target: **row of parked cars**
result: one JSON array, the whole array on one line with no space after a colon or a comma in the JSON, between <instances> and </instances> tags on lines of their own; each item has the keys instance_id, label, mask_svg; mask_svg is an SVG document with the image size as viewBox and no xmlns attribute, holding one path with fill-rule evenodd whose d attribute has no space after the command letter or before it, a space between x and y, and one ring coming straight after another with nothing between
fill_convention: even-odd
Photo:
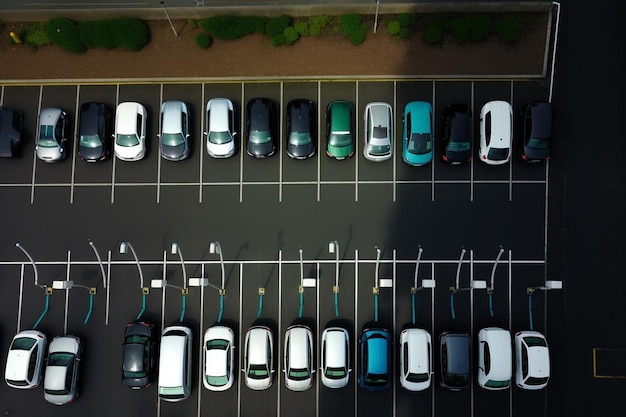
<instances>
[{"instance_id":1,"label":"row of parked cars","mask_svg":"<svg viewBox=\"0 0 626 417\"><path fill-rule=\"evenodd\" d=\"M158 395L163 401L176 402L190 397L192 381L192 330L182 324L163 328L159 344L153 323L137 321L126 325L123 344L122 384L133 389L148 387L158 379ZM5 371L5 380L8 386L19 389L33 389L44 380L44 398L50 403L61 405L73 402L78 396L77 384L82 353L81 339L72 335L56 336L47 348L46 334L36 330L24 330L14 337L8 353ZM508 389L511 383L513 364L512 342L509 330L489 326L478 332L478 382L481 387L491 390ZM217 324L206 330L202 343L202 383L210 391L224 391L232 387L236 374L235 335L231 328ZM393 336L386 328L365 328L359 337L359 385L366 390L379 391L389 388L393 374ZM406 327L399 336L400 385L411 392L429 389L434 372L431 336L427 330ZM513 338L515 356L515 383L521 388L532 390L542 389L547 385L550 374L549 350L545 337L537 331L519 331ZM315 352L313 334L307 325L295 324L285 330L283 368L286 388L295 391L303 391L312 387L315 370ZM275 372L275 353L273 332L268 326L256 325L249 328L245 335L242 359L242 369L245 386L253 390L267 390L272 384ZM455 391L467 388L471 382L471 343L469 335L459 332L444 332L439 337L440 386ZM321 339L320 378L324 386L334 389L348 386L351 370L350 332L340 327L328 327L323 331Z\"/></svg>"},{"instance_id":2,"label":"row of parked cars","mask_svg":"<svg viewBox=\"0 0 626 417\"><path fill-rule=\"evenodd\" d=\"M115 156L121 160L134 161L142 159L146 153L146 109L141 103L123 102L116 107L114 127L112 113L106 104L91 102L80 106L77 150L81 159L91 162L107 159L111 151L111 139ZM479 160L491 165L506 164L511 158L513 143L513 114L511 105L505 101L489 101L480 109ZM427 101L412 101L405 106L402 117L402 160L412 166L426 165L432 160L435 148L432 107ZM279 148L279 112L276 102L267 98L255 98L248 101L245 113L245 150L251 157L262 158L272 156ZM440 155L443 160L452 164L459 164L471 160L473 151L472 138L472 116L470 107L465 104L451 104L444 108L441 119ZM521 109L522 138L517 152L524 161L535 162L549 159L552 137L552 109L549 102L530 102ZM306 159L315 155L317 148L317 115L314 103L306 98L288 101L286 116L287 133L286 150L288 156L295 159ZM228 158L237 152L236 108L231 100L224 98L215 98L208 101L206 107L206 151L213 158ZM160 112L159 150L164 159L178 161L186 159L190 153L190 113L186 102L173 100L162 103ZM392 158L394 146L393 106L383 102L373 102L366 105L364 113L364 158L373 161L383 161ZM331 158L340 160L350 158L356 151L355 110L353 103L343 100L329 102L326 111L326 154ZM51 162L62 160L67 155L66 144L70 135L68 114L60 108L43 108L40 113L36 152L40 160ZM12 156L20 139L21 122L16 112L0 108L0 156Z\"/></svg>"}]
</instances>

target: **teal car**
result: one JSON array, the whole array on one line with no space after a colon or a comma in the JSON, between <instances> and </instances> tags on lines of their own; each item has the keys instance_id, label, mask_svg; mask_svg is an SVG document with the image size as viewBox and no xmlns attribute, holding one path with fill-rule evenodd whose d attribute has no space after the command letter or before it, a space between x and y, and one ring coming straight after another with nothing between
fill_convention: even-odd
<instances>
[{"instance_id":1,"label":"teal car","mask_svg":"<svg viewBox=\"0 0 626 417\"><path fill-rule=\"evenodd\" d=\"M326 152L329 157L338 160L350 158L355 152L354 105L348 101L338 100L329 103L326 110L326 126L327 148Z\"/></svg>"},{"instance_id":2,"label":"teal car","mask_svg":"<svg viewBox=\"0 0 626 417\"><path fill-rule=\"evenodd\" d=\"M414 166L420 166L430 163L433 157L434 145L432 122L432 107L429 102L419 101L414 101L406 104L403 115L403 141L402 158L405 163Z\"/></svg>"}]
</instances>

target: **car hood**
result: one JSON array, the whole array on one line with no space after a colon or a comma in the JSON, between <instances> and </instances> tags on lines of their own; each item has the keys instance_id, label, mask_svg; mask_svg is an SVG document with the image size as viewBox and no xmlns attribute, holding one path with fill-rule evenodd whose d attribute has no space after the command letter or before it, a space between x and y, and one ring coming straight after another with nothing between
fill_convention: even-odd
<instances>
[{"instance_id":1,"label":"car hood","mask_svg":"<svg viewBox=\"0 0 626 417\"><path fill-rule=\"evenodd\" d=\"M309 157L313 156L315 148L312 143L307 144L303 145L295 145L290 143L287 150L289 155L294 158L299 159L305 159Z\"/></svg>"},{"instance_id":2,"label":"car hood","mask_svg":"<svg viewBox=\"0 0 626 417\"><path fill-rule=\"evenodd\" d=\"M98 146L94 148L82 147L79 146L79 151L80 155L83 159L92 161L94 160L98 160L102 159L105 155L104 154L104 146Z\"/></svg>"},{"instance_id":3,"label":"car hood","mask_svg":"<svg viewBox=\"0 0 626 417\"><path fill-rule=\"evenodd\" d=\"M144 155L144 150L141 142L134 146L129 146L127 147L123 146L115 145L115 153L118 158L124 160L136 160L141 159Z\"/></svg>"},{"instance_id":4,"label":"car hood","mask_svg":"<svg viewBox=\"0 0 626 417\"><path fill-rule=\"evenodd\" d=\"M524 146L524 153L527 157L527 159L532 160L543 160L547 158L550 154L550 149L541 149L531 148L527 146Z\"/></svg>"},{"instance_id":5,"label":"car hood","mask_svg":"<svg viewBox=\"0 0 626 417\"><path fill-rule=\"evenodd\" d=\"M52 148L37 146L37 155L40 159L50 161L57 161L63 158L64 154L62 148L58 147L50 147Z\"/></svg>"},{"instance_id":6,"label":"car hood","mask_svg":"<svg viewBox=\"0 0 626 417\"><path fill-rule=\"evenodd\" d=\"M247 147L247 152L251 155L255 157L266 157L272 155L274 152L274 146L272 142L267 142L259 144L255 143L249 143Z\"/></svg>"},{"instance_id":7,"label":"car hood","mask_svg":"<svg viewBox=\"0 0 626 417\"><path fill-rule=\"evenodd\" d=\"M221 158L229 157L233 155L235 146L234 145L234 141L230 141L227 143L222 144L218 144L212 143L207 139L207 150L209 154L214 157Z\"/></svg>"},{"instance_id":8,"label":"car hood","mask_svg":"<svg viewBox=\"0 0 626 417\"><path fill-rule=\"evenodd\" d=\"M186 158L188 155L188 147L184 144L173 146L161 144L161 154L163 158L170 160L180 160Z\"/></svg>"}]
</instances>

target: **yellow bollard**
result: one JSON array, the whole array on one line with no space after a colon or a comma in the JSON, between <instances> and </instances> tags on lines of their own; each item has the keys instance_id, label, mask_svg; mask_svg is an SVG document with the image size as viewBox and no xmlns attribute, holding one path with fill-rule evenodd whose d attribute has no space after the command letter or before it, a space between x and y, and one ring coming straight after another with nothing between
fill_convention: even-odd
<instances>
[{"instance_id":1,"label":"yellow bollard","mask_svg":"<svg viewBox=\"0 0 626 417\"><path fill-rule=\"evenodd\" d=\"M20 44L22 43L22 41L16 33L11 31L10 34L11 37L15 43Z\"/></svg>"}]
</instances>

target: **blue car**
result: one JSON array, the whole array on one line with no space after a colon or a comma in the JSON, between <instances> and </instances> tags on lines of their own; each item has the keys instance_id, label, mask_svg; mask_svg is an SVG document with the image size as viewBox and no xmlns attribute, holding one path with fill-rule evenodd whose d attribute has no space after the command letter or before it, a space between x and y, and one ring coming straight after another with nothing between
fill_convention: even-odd
<instances>
[{"instance_id":1,"label":"blue car","mask_svg":"<svg viewBox=\"0 0 626 417\"><path fill-rule=\"evenodd\" d=\"M359 340L360 346L360 364L359 385L363 388L370 391L380 391L390 388L392 377L392 341L390 332L382 328L373 328L371 329L364 329Z\"/></svg>"},{"instance_id":2,"label":"blue car","mask_svg":"<svg viewBox=\"0 0 626 417\"><path fill-rule=\"evenodd\" d=\"M403 115L403 139L402 158L405 163L414 166L420 166L429 163L433 159L434 144L432 124L432 107L430 103L422 101L414 101L406 104Z\"/></svg>"}]
</instances>

